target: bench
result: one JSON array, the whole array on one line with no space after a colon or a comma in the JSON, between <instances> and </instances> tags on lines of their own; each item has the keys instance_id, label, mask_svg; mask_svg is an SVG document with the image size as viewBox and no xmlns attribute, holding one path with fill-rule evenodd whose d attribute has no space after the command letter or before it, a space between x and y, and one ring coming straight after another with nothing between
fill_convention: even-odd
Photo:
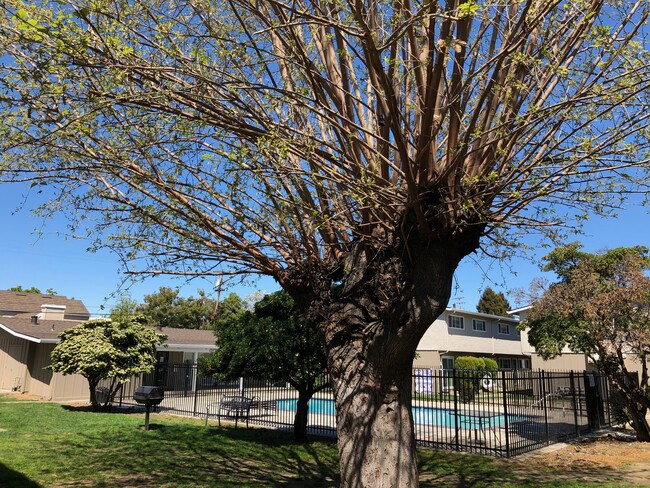
<instances>
[{"instance_id":1,"label":"bench","mask_svg":"<svg viewBox=\"0 0 650 488\"><path fill-rule=\"evenodd\" d=\"M250 415L250 410L254 400L254 396L253 398L242 396L223 396L219 402L215 403L211 403L206 406L206 427L208 423L208 419L211 409L214 414L216 411L219 425L221 425L220 421L222 416L226 418L235 419L235 428L240 418L247 420L246 421L247 428Z\"/></svg>"}]
</instances>

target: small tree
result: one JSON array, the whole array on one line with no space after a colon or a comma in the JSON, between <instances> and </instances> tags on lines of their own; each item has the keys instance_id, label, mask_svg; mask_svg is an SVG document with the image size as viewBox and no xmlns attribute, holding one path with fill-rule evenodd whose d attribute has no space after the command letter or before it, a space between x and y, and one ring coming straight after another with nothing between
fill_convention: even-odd
<instances>
[{"instance_id":1,"label":"small tree","mask_svg":"<svg viewBox=\"0 0 650 488\"><path fill-rule=\"evenodd\" d=\"M609 378L620 397L624 412L633 424L639 440L650 441L650 428L646 416L650 403L650 390L648 376L647 360L650 355L650 279L644 273L650 266L647 247L619 248L599 254L592 254L580 251L581 246L575 243L557 249L544 258L547 263L542 269L556 272L560 279L558 283L551 285L534 307L521 327L530 327L529 341L545 359L560 355L566 345L573 351L586 354L603 373ZM641 378L639 382L629 380L630 375L625 360L629 354L637 357L641 365Z\"/></svg>"},{"instance_id":2,"label":"small tree","mask_svg":"<svg viewBox=\"0 0 650 488\"><path fill-rule=\"evenodd\" d=\"M483 378L489 375L490 379L498 370L498 364L494 359L488 358L468 356L459 356L455 362L455 368L458 373L455 386L462 402L467 403L473 401L480 388L480 383Z\"/></svg>"},{"instance_id":3,"label":"small tree","mask_svg":"<svg viewBox=\"0 0 650 488\"><path fill-rule=\"evenodd\" d=\"M255 376L274 381L289 382L298 392L298 400L294 423L294 437L301 442L307 438L308 402L315 393L329 386L328 382L322 380L326 362L324 351L312 327L297 312L294 302L286 292L281 291L266 296L254 306L254 311L241 314L235 321L218 320L217 332L218 350L210 357L202 359L201 370L205 373L227 378L243 376Z\"/></svg>"},{"instance_id":4,"label":"small tree","mask_svg":"<svg viewBox=\"0 0 650 488\"><path fill-rule=\"evenodd\" d=\"M477 312L500 316L506 316L511 307L506 297L502 292L496 293L495 291L488 287L481 296L477 305Z\"/></svg>"},{"instance_id":5,"label":"small tree","mask_svg":"<svg viewBox=\"0 0 650 488\"><path fill-rule=\"evenodd\" d=\"M64 331L59 335L60 341L51 353L51 365L47 368L63 374L79 374L85 377L89 382L90 400L94 410L99 410L102 406L96 397L96 390L101 380L111 380L103 407L110 405L116 392L132 375L151 371L155 364L155 346L163 343L167 337L146 328L138 321L116 322L106 319L95 319L80 324Z\"/></svg>"}]
</instances>

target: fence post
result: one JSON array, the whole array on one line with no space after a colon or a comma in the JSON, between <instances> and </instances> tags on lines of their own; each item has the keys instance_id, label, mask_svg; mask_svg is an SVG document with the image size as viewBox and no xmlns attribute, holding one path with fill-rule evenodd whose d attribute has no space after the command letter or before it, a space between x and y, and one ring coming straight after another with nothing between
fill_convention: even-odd
<instances>
[{"instance_id":1,"label":"fence post","mask_svg":"<svg viewBox=\"0 0 650 488\"><path fill-rule=\"evenodd\" d=\"M240 377L239 382L239 394L240 396L244 396L244 378L242 377Z\"/></svg>"},{"instance_id":2,"label":"fence post","mask_svg":"<svg viewBox=\"0 0 650 488\"><path fill-rule=\"evenodd\" d=\"M459 440L459 434L460 436L459 427L459 413L458 408L457 387L457 383L456 368L452 369L452 374L454 397L454 415L455 431L456 451L460 451Z\"/></svg>"},{"instance_id":3,"label":"fence post","mask_svg":"<svg viewBox=\"0 0 650 488\"><path fill-rule=\"evenodd\" d=\"M509 458L511 454L510 451L509 428L508 416L507 393L506 379L505 370L501 370L501 376L503 405L504 419L505 441L506 454L506 458Z\"/></svg>"},{"instance_id":4,"label":"fence post","mask_svg":"<svg viewBox=\"0 0 650 488\"><path fill-rule=\"evenodd\" d=\"M574 372L572 369L570 372L570 383L572 396L574 419L576 435L580 438L580 433L578 415L578 405L577 401L575 383Z\"/></svg>"},{"instance_id":5,"label":"fence post","mask_svg":"<svg viewBox=\"0 0 650 488\"><path fill-rule=\"evenodd\" d=\"M198 383L198 366L195 362L193 369L194 379L193 377L194 391L193 416L197 416L198 391L199 390Z\"/></svg>"},{"instance_id":6,"label":"fence post","mask_svg":"<svg viewBox=\"0 0 650 488\"><path fill-rule=\"evenodd\" d=\"M546 441L547 445L550 444L550 434L548 418L548 410L547 397L545 376L545 372L541 369L539 378L540 378L541 389L542 399L543 399L542 403L544 411L545 427L545 433Z\"/></svg>"}]
</instances>

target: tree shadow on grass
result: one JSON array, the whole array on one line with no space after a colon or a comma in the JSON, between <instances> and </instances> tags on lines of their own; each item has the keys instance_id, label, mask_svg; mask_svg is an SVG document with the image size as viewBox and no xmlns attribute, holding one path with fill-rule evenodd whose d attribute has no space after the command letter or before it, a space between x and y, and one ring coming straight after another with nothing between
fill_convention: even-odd
<instances>
[{"instance_id":1,"label":"tree shadow on grass","mask_svg":"<svg viewBox=\"0 0 650 488\"><path fill-rule=\"evenodd\" d=\"M93 409L92 405L73 405L65 404L60 407L68 412L74 412L114 414L139 414L145 412L145 407L137 405L117 406L111 406L107 408L101 408L97 410ZM151 413L156 411L152 408Z\"/></svg>"},{"instance_id":2,"label":"tree shadow on grass","mask_svg":"<svg viewBox=\"0 0 650 488\"><path fill-rule=\"evenodd\" d=\"M22 474L0 463L0 486L16 488L41 488L41 485L40 485Z\"/></svg>"},{"instance_id":3,"label":"tree shadow on grass","mask_svg":"<svg viewBox=\"0 0 650 488\"><path fill-rule=\"evenodd\" d=\"M339 487L337 451L331 442L295 443L290 434L273 430L205 427L191 422L166 422L162 424L151 424L152 429L147 432L140 428L113 429L108 436L89 432L67 447L83 453L87 469L96 479L94 486L107 486L122 487L139 485L144 486L243 487L286 487L290 488ZM76 473L77 478L84 473Z\"/></svg>"}]
</instances>

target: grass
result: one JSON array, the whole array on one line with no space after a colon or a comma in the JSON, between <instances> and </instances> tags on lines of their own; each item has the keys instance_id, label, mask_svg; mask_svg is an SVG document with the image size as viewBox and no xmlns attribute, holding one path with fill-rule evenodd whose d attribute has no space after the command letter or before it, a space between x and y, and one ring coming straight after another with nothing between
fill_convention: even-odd
<instances>
[{"instance_id":1,"label":"grass","mask_svg":"<svg viewBox=\"0 0 650 488\"><path fill-rule=\"evenodd\" d=\"M200 421L151 413L150 431L143 430L144 415L140 410L129 413L95 413L85 409L50 403L20 401L0 395L0 438L0 485L18 488L47 487L292 487L338 487L338 458L335 444L327 441L295 444L290 433L274 430L258 429L205 427ZM423 450L419 453L422 486L508 487L521 486L584 487L588 484L567 479L566 473L513 470L510 463L482 457L446 452ZM603 488L606 484L591 485Z\"/></svg>"}]
</instances>

